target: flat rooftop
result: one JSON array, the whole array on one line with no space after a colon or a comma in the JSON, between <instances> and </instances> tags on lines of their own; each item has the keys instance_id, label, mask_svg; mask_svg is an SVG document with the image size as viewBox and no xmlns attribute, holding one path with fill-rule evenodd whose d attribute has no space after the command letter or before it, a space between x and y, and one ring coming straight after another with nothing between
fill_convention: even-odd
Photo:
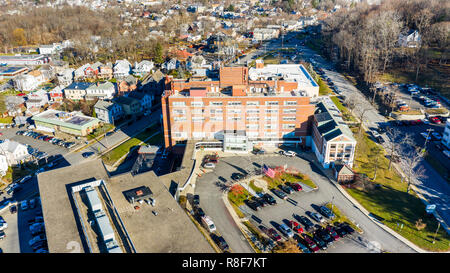
<instances>
[{"instance_id":1,"label":"flat rooftop","mask_svg":"<svg viewBox=\"0 0 450 273\"><path fill-rule=\"evenodd\" d=\"M72 112L70 113L51 109L34 116L33 119L36 119L42 121L53 122L51 121L57 122L61 122L66 123L77 126L82 126L87 124L92 121L96 120L95 118L84 116L76 112Z\"/></svg>"},{"instance_id":2,"label":"flat rooftop","mask_svg":"<svg viewBox=\"0 0 450 273\"><path fill-rule=\"evenodd\" d=\"M270 78L275 79L282 79L289 82L297 82L302 87L318 87L317 83L314 80L307 71L303 65L299 64L269 64L261 68L257 68L253 67L249 69L249 78L252 80L256 80L261 79L266 80Z\"/></svg>"},{"instance_id":3,"label":"flat rooftop","mask_svg":"<svg viewBox=\"0 0 450 273\"><path fill-rule=\"evenodd\" d=\"M142 253L213 253L214 251L212 247L198 230L165 186L152 171L133 176L128 173L119 176L109 177L101 160L94 160L80 164L57 169L39 174L38 179L49 249L51 253L60 253L71 252L72 248L68 246L77 243L82 245L81 252L87 252L87 245L84 241L83 231L78 219L76 208L73 203L70 189L75 185L97 180L103 180L110 196L137 252ZM144 203L131 205L125 197L124 192L142 186L149 187L153 194L152 198L156 199L156 207ZM134 205L139 205L141 209L135 210ZM157 211L156 217L151 211Z\"/></svg>"}]
</instances>

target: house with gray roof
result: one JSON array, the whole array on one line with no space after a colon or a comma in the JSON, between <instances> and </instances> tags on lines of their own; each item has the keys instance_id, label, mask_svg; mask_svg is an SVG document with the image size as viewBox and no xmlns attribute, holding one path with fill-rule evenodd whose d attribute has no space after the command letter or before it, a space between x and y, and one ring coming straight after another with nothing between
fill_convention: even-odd
<instances>
[{"instance_id":1,"label":"house with gray roof","mask_svg":"<svg viewBox=\"0 0 450 273\"><path fill-rule=\"evenodd\" d=\"M323 166L325 168L333 167L335 162L341 162L351 167L353 166L354 155L357 142L353 136L352 132L342 118L342 113L338 110L337 106L333 103L329 97L325 97L317 105L313 120L312 133L312 149L319 161Z\"/></svg>"},{"instance_id":2,"label":"house with gray roof","mask_svg":"<svg viewBox=\"0 0 450 273\"><path fill-rule=\"evenodd\" d=\"M86 94L85 96L86 100L93 100L97 98L102 100L107 99L112 99L116 93L116 88L114 84L108 81L102 83L96 82L98 83L93 84L86 89Z\"/></svg>"},{"instance_id":3,"label":"house with gray roof","mask_svg":"<svg viewBox=\"0 0 450 273\"><path fill-rule=\"evenodd\" d=\"M11 139L6 139L4 142L0 143L0 155L2 155L6 157L6 162L7 160L8 165L15 165L26 160L26 159L30 157L27 146L24 145L18 142L10 140Z\"/></svg>"},{"instance_id":4,"label":"house with gray roof","mask_svg":"<svg viewBox=\"0 0 450 273\"><path fill-rule=\"evenodd\" d=\"M124 112L122 106L118 103L99 100L94 106L95 114L96 112L96 117L103 122L107 123L114 124L114 122L120 119L124 116Z\"/></svg>"}]
</instances>

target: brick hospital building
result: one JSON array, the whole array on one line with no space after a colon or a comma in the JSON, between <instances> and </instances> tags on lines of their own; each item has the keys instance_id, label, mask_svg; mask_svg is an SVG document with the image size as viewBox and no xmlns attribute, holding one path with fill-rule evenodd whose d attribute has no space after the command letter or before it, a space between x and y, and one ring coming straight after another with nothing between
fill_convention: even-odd
<instances>
[{"instance_id":1,"label":"brick hospital building","mask_svg":"<svg viewBox=\"0 0 450 273\"><path fill-rule=\"evenodd\" d=\"M310 127L316 106L310 103L310 98L317 97L319 88L304 67L298 64L266 65L259 61L255 68L239 67L224 67L220 69L218 79L207 78L202 80L193 80L166 78L165 91L162 97L162 110L165 145L168 149L178 143L184 143L191 138L200 142L216 144L222 142L230 150L235 152L251 150L255 146L277 145L283 143L311 146Z\"/></svg>"}]
</instances>

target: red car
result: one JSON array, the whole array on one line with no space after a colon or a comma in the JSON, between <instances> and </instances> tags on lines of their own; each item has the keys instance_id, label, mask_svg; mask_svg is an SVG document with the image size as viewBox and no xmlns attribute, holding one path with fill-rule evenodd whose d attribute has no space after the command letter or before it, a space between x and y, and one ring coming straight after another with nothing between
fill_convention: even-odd
<instances>
[{"instance_id":1,"label":"red car","mask_svg":"<svg viewBox=\"0 0 450 273\"><path fill-rule=\"evenodd\" d=\"M332 226L328 225L327 225L326 229L329 234L336 240L339 238L340 238L338 234L337 234Z\"/></svg>"},{"instance_id":2,"label":"red car","mask_svg":"<svg viewBox=\"0 0 450 273\"><path fill-rule=\"evenodd\" d=\"M293 183L292 185L291 183L291 187L296 191L302 191L302 189L301 185L297 183Z\"/></svg>"},{"instance_id":3,"label":"red car","mask_svg":"<svg viewBox=\"0 0 450 273\"><path fill-rule=\"evenodd\" d=\"M19 93L19 94L16 95L18 96L25 96L27 94L23 93Z\"/></svg>"},{"instance_id":4,"label":"red car","mask_svg":"<svg viewBox=\"0 0 450 273\"><path fill-rule=\"evenodd\" d=\"M271 228L268 231L268 232L271 238L272 237L275 241L279 241L281 240L281 236L279 235L275 229Z\"/></svg>"},{"instance_id":5,"label":"red car","mask_svg":"<svg viewBox=\"0 0 450 273\"><path fill-rule=\"evenodd\" d=\"M421 119L417 119L419 120L416 120L416 124L418 125L423 124L423 121Z\"/></svg>"},{"instance_id":6,"label":"red car","mask_svg":"<svg viewBox=\"0 0 450 273\"><path fill-rule=\"evenodd\" d=\"M45 137L43 140L48 142L49 141L54 138L52 137Z\"/></svg>"},{"instance_id":7,"label":"red car","mask_svg":"<svg viewBox=\"0 0 450 273\"><path fill-rule=\"evenodd\" d=\"M310 249L314 252L318 251L319 249L319 248L314 242L310 236L306 235L304 236L304 240L307 244Z\"/></svg>"},{"instance_id":8,"label":"red car","mask_svg":"<svg viewBox=\"0 0 450 273\"><path fill-rule=\"evenodd\" d=\"M2 136L4 134L0 132L0 136Z\"/></svg>"},{"instance_id":9,"label":"red car","mask_svg":"<svg viewBox=\"0 0 450 273\"><path fill-rule=\"evenodd\" d=\"M295 221L291 221L289 222L290 224L290 228L292 228L295 232L299 233L303 233L304 231L304 230L301 226L300 224Z\"/></svg>"},{"instance_id":10,"label":"red car","mask_svg":"<svg viewBox=\"0 0 450 273\"><path fill-rule=\"evenodd\" d=\"M436 124L440 124L441 122L439 118L435 117L431 117L430 120L432 122Z\"/></svg>"}]
</instances>

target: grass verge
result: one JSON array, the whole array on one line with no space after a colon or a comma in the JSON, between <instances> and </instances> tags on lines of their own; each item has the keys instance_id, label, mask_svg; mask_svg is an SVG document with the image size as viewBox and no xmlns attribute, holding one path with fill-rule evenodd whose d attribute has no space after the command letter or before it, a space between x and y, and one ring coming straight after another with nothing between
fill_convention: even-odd
<instances>
[{"instance_id":1,"label":"grass verge","mask_svg":"<svg viewBox=\"0 0 450 273\"><path fill-rule=\"evenodd\" d=\"M364 232L352 222L343 214L340 211L337 207L336 205L331 206L331 203L327 203L326 206L328 208L332 210L336 217L337 218L333 219L333 223L338 222L346 222L355 230L360 233Z\"/></svg>"}]
</instances>

